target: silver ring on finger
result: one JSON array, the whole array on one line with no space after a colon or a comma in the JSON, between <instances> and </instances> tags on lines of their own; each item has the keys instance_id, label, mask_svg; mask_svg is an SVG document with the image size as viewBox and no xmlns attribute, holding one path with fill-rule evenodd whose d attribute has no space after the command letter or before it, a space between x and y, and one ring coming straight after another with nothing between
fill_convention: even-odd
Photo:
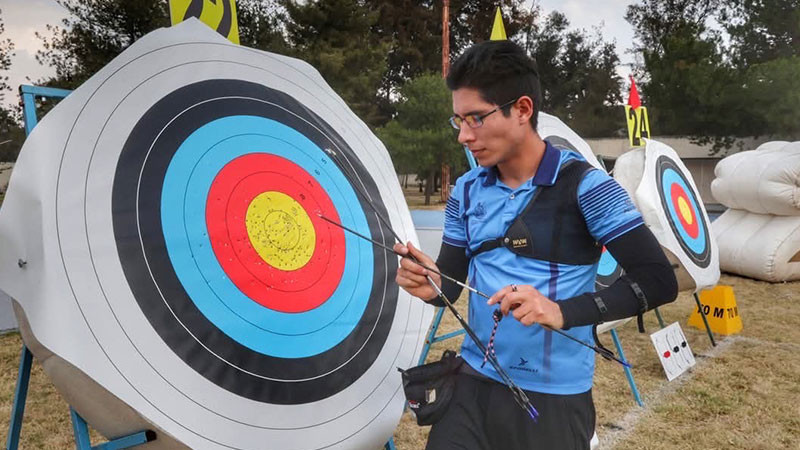
<instances>
[{"instance_id":1,"label":"silver ring on finger","mask_svg":"<svg viewBox=\"0 0 800 450\"><path fill-rule=\"evenodd\" d=\"M513 292L517 292L518 290L517 286L515 284L511 284L511 288Z\"/></svg>"}]
</instances>

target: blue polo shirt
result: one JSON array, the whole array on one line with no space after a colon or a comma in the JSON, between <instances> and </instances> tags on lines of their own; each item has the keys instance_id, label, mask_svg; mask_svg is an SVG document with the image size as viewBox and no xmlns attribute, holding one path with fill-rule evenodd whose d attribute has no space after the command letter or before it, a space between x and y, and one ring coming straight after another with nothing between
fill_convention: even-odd
<instances>
[{"instance_id":1,"label":"blue polo shirt","mask_svg":"<svg viewBox=\"0 0 800 450\"><path fill-rule=\"evenodd\" d=\"M572 159L583 159L578 153L558 149L546 141L545 153L535 175L516 189L511 189L499 180L495 168L475 168L458 179L446 206L443 239L448 244L464 248L468 256L478 248L482 242L502 236L513 221L529 202L538 188L554 185L561 164ZM526 327L509 315L500 322L495 339L495 353L501 365L515 382L523 389L552 394L575 394L591 389L594 370L594 352L538 325ZM518 256L503 247L471 257L468 274L469 284L480 291L491 294L510 284L531 285L552 300L559 301L587 292L593 292L597 265L567 265ZM624 189L602 170L589 170L578 185L578 202L589 231L596 240L604 245L644 222ZM484 345L488 344L493 326L492 313L497 306L486 306L486 299L470 293L469 322ZM461 355L470 366L486 376L496 380L502 380L488 362L482 369L483 355L470 339L464 339ZM591 326L574 327L566 332L588 343L592 342Z\"/></svg>"}]
</instances>

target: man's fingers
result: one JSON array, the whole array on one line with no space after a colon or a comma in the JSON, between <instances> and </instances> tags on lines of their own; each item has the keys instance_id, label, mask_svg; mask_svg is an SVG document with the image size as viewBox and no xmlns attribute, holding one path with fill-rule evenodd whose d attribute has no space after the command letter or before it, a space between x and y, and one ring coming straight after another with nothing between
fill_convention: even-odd
<instances>
[{"instance_id":1,"label":"man's fingers","mask_svg":"<svg viewBox=\"0 0 800 450\"><path fill-rule=\"evenodd\" d=\"M400 243L397 243L393 245L393 250L398 253L402 255L407 255L408 253L408 248L404 245Z\"/></svg>"},{"instance_id":2,"label":"man's fingers","mask_svg":"<svg viewBox=\"0 0 800 450\"><path fill-rule=\"evenodd\" d=\"M506 286L498 291L494 294L487 300L487 304L490 305L496 304L502 302L505 296L512 291L510 286Z\"/></svg>"},{"instance_id":3,"label":"man's fingers","mask_svg":"<svg viewBox=\"0 0 800 450\"><path fill-rule=\"evenodd\" d=\"M434 262L431 258L419 249L414 246L411 242L407 242L407 247L411 256L413 256L423 264L430 266Z\"/></svg>"},{"instance_id":4,"label":"man's fingers","mask_svg":"<svg viewBox=\"0 0 800 450\"><path fill-rule=\"evenodd\" d=\"M400 262L401 268L410 272L423 276L427 275L427 270L415 262L408 258L402 258Z\"/></svg>"},{"instance_id":5,"label":"man's fingers","mask_svg":"<svg viewBox=\"0 0 800 450\"><path fill-rule=\"evenodd\" d=\"M519 306L513 310L513 317L524 324L530 325L523 322L523 318L527 318L525 316L534 317L532 305L529 303L524 303Z\"/></svg>"},{"instance_id":6,"label":"man's fingers","mask_svg":"<svg viewBox=\"0 0 800 450\"><path fill-rule=\"evenodd\" d=\"M402 277L403 279L408 280L418 285L424 285L428 283L427 278L424 274L419 274L415 271L409 270L403 268L399 268L397 274L398 277Z\"/></svg>"},{"instance_id":7,"label":"man's fingers","mask_svg":"<svg viewBox=\"0 0 800 450\"><path fill-rule=\"evenodd\" d=\"M511 292L505 295L500 304L501 311L504 315L508 315L511 310L516 308L522 304L522 299L521 294L515 292Z\"/></svg>"}]
</instances>

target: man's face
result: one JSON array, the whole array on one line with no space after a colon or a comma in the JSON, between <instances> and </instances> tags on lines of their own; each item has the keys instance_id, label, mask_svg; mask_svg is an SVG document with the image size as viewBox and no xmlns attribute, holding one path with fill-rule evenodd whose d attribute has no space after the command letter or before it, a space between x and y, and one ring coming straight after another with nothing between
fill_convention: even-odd
<instances>
[{"instance_id":1,"label":"man's face","mask_svg":"<svg viewBox=\"0 0 800 450\"><path fill-rule=\"evenodd\" d=\"M515 153L515 143L518 131L515 126L515 120L514 113L508 118L499 110L482 119L483 124L477 128L472 128L463 122L458 134L458 141L462 144L467 146L479 165L486 167L490 167L507 160ZM460 88L452 92L454 114L463 117L473 114L482 115L494 110L498 105L489 103L482 99L478 91L472 88Z\"/></svg>"}]
</instances>

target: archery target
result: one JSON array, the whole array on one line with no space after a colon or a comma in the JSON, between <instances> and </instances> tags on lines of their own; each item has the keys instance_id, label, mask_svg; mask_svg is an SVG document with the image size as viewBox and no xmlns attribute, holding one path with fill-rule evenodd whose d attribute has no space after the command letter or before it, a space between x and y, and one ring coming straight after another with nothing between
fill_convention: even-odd
<instances>
[{"instance_id":1,"label":"archery target","mask_svg":"<svg viewBox=\"0 0 800 450\"><path fill-rule=\"evenodd\" d=\"M646 223L664 249L671 261L678 266L676 274L680 290L691 289L696 291L716 284L720 276L718 249L709 228L709 219L690 173L673 149L660 142L648 140L645 148L631 151L619 158L615 167L615 178L627 189L635 189L632 196Z\"/></svg>"},{"instance_id":2,"label":"archery target","mask_svg":"<svg viewBox=\"0 0 800 450\"><path fill-rule=\"evenodd\" d=\"M607 288L617 280L624 272L622 268L611 254L607 250L604 245L598 265L595 282L595 291Z\"/></svg>"},{"instance_id":3,"label":"archery target","mask_svg":"<svg viewBox=\"0 0 800 450\"><path fill-rule=\"evenodd\" d=\"M375 215L386 216L398 234L416 240L409 214L392 167L384 148L310 67L298 61L229 44L195 20L167 30L158 30L137 42L49 113L26 144L28 159L58 148L51 168L36 176L47 181L26 187L44 200L42 223L47 251L58 261L34 276L59 283L45 290L71 293L69 301L53 305L22 279L0 272L0 282L22 305L40 344L82 371L161 430L190 448L263 448L264 442L280 442L283 449L376 448L390 437L402 411L403 400L396 368L414 365L431 317L431 310L399 289L393 281L398 258L322 220L321 215L391 247L393 234ZM6 214L0 217L0 238L31 240ZM9 194L13 209L24 209L26 198ZM34 164L29 162L16 169L34 176Z\"/></svg>"},{"instance_id":4,"label":"archery target","mask_svg":"<svg viewBox=\"0 0 800 450\"><path fill-rule=\"evenodd\" d=\"M608 287L614 283L624 272L622 268L604 245L601 254L596 273L595 284L595 291L599 291ZM621 319L608 322L599 323L596 330L598 335L616 328L633 319L630 316L629 318Z\"/></svg>"},{"instance_id":5,"label":"archery target","mask_svg":"<svg viewBox=\"0 0 800 450\"><path fill-rule=\"evenodd\" d=\"M538 123L537 130L540 136L556 147L562 149L570 150L580 154L584 159L598 169L605 170L602 166L588 144L582 138L559 119L556 117L546 113L540 112L538 115Z\"/></svg>"},{"instance_id":6,"label":"archery target","mask_svg":"<svg viewBox=\"0 0 800 450\"><path fill-rule=\"evenodd\" d=\"M659 188L661 202L670 226L678 238L678 242L694 263L703 268L708 267L710 260L710 244L708 226L700 212L698 197L679 168L674 161L666 156L660 156L656 162L656 178Z\"/></svg>"}]
</instances>

